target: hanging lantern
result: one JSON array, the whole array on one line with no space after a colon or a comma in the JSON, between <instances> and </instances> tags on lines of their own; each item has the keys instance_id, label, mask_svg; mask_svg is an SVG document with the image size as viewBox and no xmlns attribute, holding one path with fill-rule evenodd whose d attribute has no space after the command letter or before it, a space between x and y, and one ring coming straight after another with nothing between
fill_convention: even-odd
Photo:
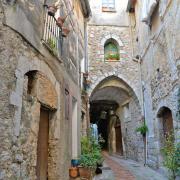
<instances>
[{"instance_id":1,"label":"hanging lantern","mask_svg":"<svg viewBox=\"0 0 180 180\"><path fill-rule=\"evenodd\" d=\"M100 118L101 119L106 119L107 113L106 111L101 111Z\"/></svg>"},{"instance_id":2,"label":"hanging lantern","mask_svg":"<svg viewBox=\"0 0 180 180\"><path fill-rule=\"evenodd\" d=\"M115 114L114 110L110 109L112 110L109 110L109 115L111 116Z\"/></svg>"}]
</instances>

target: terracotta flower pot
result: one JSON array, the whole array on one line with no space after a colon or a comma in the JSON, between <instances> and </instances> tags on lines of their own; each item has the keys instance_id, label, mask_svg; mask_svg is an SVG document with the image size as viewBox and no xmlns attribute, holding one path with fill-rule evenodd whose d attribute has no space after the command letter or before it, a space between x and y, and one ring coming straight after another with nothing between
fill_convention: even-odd
<instances>
[{"instance_id":1,"label":"terracotta flower pot","mask_svg":"<svg viewBox=\"0 0 180 180\"><path fill-rule=\"evenodd\" d=\"M58 25L61 29L62 28L64 21L65 23L65 18L63 17L58 17L57 20L56 25L57 23L57 27Z\"/></svg>"},{"instance_id":2,"label":"terracotta flower pot","mask_svg":"<svg viewBox=\"0 0 180 180\"><path fill-rule=\"evenodd\" d=\"M68 33L69 35L70 30L68 28L62 27L62 35L63 37L67 37Z\"/></svg>"},{"instance_id":3,"label":"terracotta flower pot","mask_svg":"<svg viewBox=\"0 0 180 180\"><path fill-rule=\"evenodd\" d=\"M74 178L78 177L79 171L78 172L78 167L72 167L70 168L69 169L69 176L73 178Z\"/></svg>"},{"instance_id":4,"label":"terracotta flower pot","mask_svg":"<svg viewBox=\"0 0 180 180\"><path fill-rule=\"evenodd\" d=\"M79 171L80 177L81 177L85 178L90 179L91 175L91 170L88 168L83 167L79 167Z\"/></svg>"},{"instance_id":5,"label":"terracotta flower pot","mask_svg":"<svg viewBox=\"0 0 180 180\"><path fill-rule=\"evenodd\" d=\"M48 9L48 14L49 16L53 16L53 18L57 10L57 8L53 5L54 6L49 6Z\"/></svg>"}]
</instances>

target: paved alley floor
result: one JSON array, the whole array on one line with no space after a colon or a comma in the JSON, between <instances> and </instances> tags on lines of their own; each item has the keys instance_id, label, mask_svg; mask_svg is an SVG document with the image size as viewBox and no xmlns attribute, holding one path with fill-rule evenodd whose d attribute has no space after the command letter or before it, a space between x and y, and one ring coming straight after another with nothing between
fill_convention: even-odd
<instances>
[{"instance_id":1,"label":"paved alley floor","mask_svg":"<svg viewBox=\"0 0 180 180\"><path fill-rule=\"evenodd\" d=\"M144 166L134 161L130 160L125 160L118 157L113 156L109 156L108 153L103 153L103 155L105 159L106 164L111 168L113 176L109 177L111 176L107 177L110 179L101 179L104 180L167 180L168 178L162 175L148 167L144 167ZM97 179L95 180L100 180L101 178Z\"/></svg>"},{"instance_id":2,"label":"paved alley floor","mask_svg":"<svg viewBox=\"0 0 180 180\"><path fill-rule=\"evenodd\" d=\"M97 175L92 179L95 180L168 180L168 178L159 173L148 167L144 167L143 165L136 162L132 160L126 160L119 157L114 156L110 156L107 152L103 152L104 161L102 169L102 174L98 175ZM76 180L81 180L81 178L77 178Z\"/></svg>"}]
</instances>

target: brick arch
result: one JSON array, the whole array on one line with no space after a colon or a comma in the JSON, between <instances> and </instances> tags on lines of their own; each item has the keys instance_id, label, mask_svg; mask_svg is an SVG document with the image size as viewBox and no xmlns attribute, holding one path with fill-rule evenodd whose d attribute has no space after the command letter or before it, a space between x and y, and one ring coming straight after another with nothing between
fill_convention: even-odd
<instances>
[{"instance_id":1,"label":"brick arch","mask_svg":"<svg viewBox=\"0 0 180 180\"><path fill-rule=\"evenodd\" d=\"M20 128L21 116L22 106L23 88L24 80L24 76L27 72L32 71L39 71L46 75L49 80L54 87L57 94L57 104L59 104L60 100L59 98L60 96L59 92L60 86L53 73L47 64L43 61L36 59L32 60L25 57L20 57L19 61L18 62L17 68L15 72L15 75L17 79L16 81L16 85L15 90L11 92L10 97L10 104L16 107L15 109L14 124L14 134L17 138L19 136Z\"/></svg>"}]
</instances>

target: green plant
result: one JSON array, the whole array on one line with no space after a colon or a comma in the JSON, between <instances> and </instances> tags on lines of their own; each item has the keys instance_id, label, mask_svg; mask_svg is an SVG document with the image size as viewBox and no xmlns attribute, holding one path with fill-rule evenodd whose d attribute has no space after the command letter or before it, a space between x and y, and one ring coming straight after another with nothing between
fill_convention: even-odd
<instances>
[{"instance_id":1,"label":"green plant","mask_svg":"<svg viewBox=\"0 0 180 180\"><path fill-rule=\"evenodd\" d=\"M56 55L57 55L56 47L56 43L53 39L49 38L47 41L47 43L49 47L52 51L53 54Z\"/></svg>"},{"instance_id":2,"label":"green plant","mask_svg":"<svg viewBox=\"0 0 180 180\"><path fill-rule=\"evenodd\" d=\"M161 151L163 155L163 163L166 168L168 168L169 172L170 172L170 176L169 179L171 180L175 180L178 175L180 175L180 141L179 143L175 143L174 140L174 136L172 133L165 139L164 146L161 150Z\"/></svg>"},{"instance_id":3,"label":"green plant","mask_svg":"<svg viewBox=\"0 0 180 180\"><path fill-rule=\"evenodd\" d=\"M141 134L141 135L145 136L148 131L148 128L146 124L145 125L145 121L142 125L137 128L136 127L136 132L140 132Z\"/></svg>"},{"instance_id":4,"label":"green plant","mask_svg":"<svg viewBox=\"0 0 180 180\"><path fill-rule=\"evenodd\" d=\"M47 41L47 42L51 49L53 49L57 46L56 45L53 39L49 38Z\"/></svg>"},{"instance_id":5,"label":"green plant","mask_svg":"<svg viewBox=\"0 0 180 180\"><path fill-rule=\"evenodd\" d=\"M96 168L98 162L99 163L103 161L103 158L101 154L101 147L99 142L95 137L90 134L89 136L85 136L81 138L81 152L80 165L87 168L94 169ZM102 141L102 138L99 140Z\"/></svg>"},{"instance_id":6,"label":"green plant","mask_svg":"<svg viewBox=\"0 0 180 180\"><path fill-rule=\"evenodd\" d=\"M120 59L120 55L118 53L116 54L109 54L105 55L105 59L108 60L112 59L115 60L119 60Z\"/></svg>"}]
</instances>

